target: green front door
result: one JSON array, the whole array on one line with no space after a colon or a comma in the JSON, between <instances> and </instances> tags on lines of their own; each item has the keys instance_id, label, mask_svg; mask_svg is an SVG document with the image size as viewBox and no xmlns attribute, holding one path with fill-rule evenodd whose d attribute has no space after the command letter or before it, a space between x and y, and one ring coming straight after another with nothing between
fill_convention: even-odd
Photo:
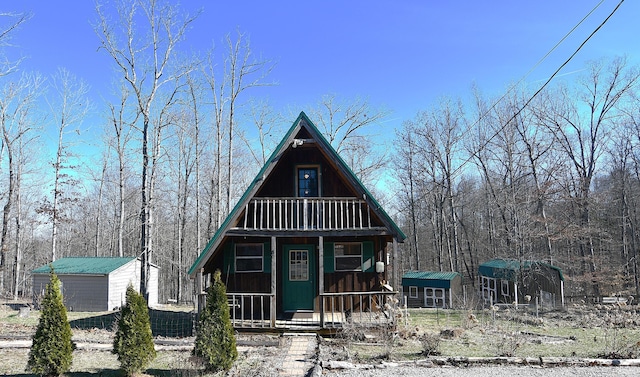
<instances>
[{"instance_id":1,"label":"green front door","mask_svg":"<svg viewBox=\"0 0 640 377\"><path fill-rule=\"evenodd\" d=\"M315 245L285 245L283 256L283 307L285 311L310 310L314 310L314 299L316 294L315 273Z\"/></svg>"}]
</instances>

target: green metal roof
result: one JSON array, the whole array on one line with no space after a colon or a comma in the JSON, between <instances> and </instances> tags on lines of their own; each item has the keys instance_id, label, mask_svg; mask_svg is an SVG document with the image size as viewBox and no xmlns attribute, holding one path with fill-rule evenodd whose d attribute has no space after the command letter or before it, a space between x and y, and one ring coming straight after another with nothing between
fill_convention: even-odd
<instances>
[{"instance_id":1,"label":"green metal roof","mask_svg":"<svg viewBox=\"0 0 640 377\"><path fill-rule=\"evenodd\" d=\"M297 132L304 126L311 135L318 141L321 148L331 155L332 158L338 162L338 166L346 172L348 177L363 191L366 200L370 202L374 211L378 213L389 229L395 233L397 239L401 242L406 239L406 235L402 231L375 199L317 128L309 119L305 113L301 112L260 171L236 204L231 212L227 217L207 244L199 256L188 271L188 275L194 275L199 268L202 268L223 238L223 236L230 225L240 214L246 202L256 193L260 186L265 180L265 176L269 174L277 164L278 158L286 149Z\"/></svg>"},{"instance_id":2,"label":"green metal roof","mask_svg":"<svg viewBox=\"0 0 640 377\"><path fill-rule=\"evenodd\" d=\"M559 267L551 265L547 263L539 261L526 261L520 262L516 260L508 259L494 259L481 264L478 269L480 275L496 278L506 279L511 281L515 281L520 269L527 270L537 265L544 266L557 271L559 275L560 279L564 281L564 277L562 271Z\"/></svg>"},{"instance_id":3,"label":"green metal roof","mask_svg":"<svg viewBox=\"0 0 640 377\"><path fill-rule=\"evenodd\" d=\"M39 267L31 272L35 274L46 274L50 273L50 266L53 266L54 271L57 275L74 274L106 275L112 272L126 264L136 259L135 257L68 257L59 259L49 264Z\"/></svg>"},{"instance_id":4,"label":"green metal roof","mask_svg":"<svg viewBox=\"0 0 640 377\"><path fill-rule=\"evenodd\" d=\"M404 279L408 279L431 280L452 280L461 274L454 272L448 272L426 271L411 271L406 273L401 277Z\"/></svg>"},{"instance_id":5,"label":"green metal roof","mask_svg":"<svg viewBox=\"0 0 640 377\"><path fill-rule=\"evenodd\" d=\"M452 281L461 274L455 272L420 271L418 272L414 271L405 273L402 277L402 286L415 286L422 287L443 288L448 289L452 288Z\"/></svg>"}]
</instances>

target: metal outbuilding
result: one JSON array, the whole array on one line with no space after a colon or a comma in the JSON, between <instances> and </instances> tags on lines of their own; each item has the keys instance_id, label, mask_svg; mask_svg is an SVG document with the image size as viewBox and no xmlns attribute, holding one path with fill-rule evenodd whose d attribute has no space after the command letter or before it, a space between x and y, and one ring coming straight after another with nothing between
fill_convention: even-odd
<instances>
[{"instance_id":1,"label":"metal outbuilding","mask_svg":"<svg viewBox=\"0 0 640 377\"><path fill-rule=\"evenodd\" d=\"M483 263L478 268L482 298L489 304L513 304L518 305L522 304L537 303L542 306L555 307L564 307L564 276L560 268L541 261L521 261L509 259L494 259Z\"/></svg>"},{"instance_id":2,"label":"metal outbuilding","mask_svg":"<svg viewBox=\"0 0 640 377\"><path fill-rule=\"evenodd\" d=\"M41 296L50 280L51 266L61 282L64 302L69 311L108 311L115 310L124 304L127 286L131 283L135 289L139 289L140 281L141 261L134 257L69 257L59 259L49 264L40 267L32 271L34 300ZM158 267L151 265L150 274L148 304L152 306L158 304Z\"/></svg>"},{"instance_id":3,"label":"metal outbuilding","mask_svg":"<svg viewBox=\"0 0 640 377\"><path fill-rule=\"evenodd\" d=\"M462 297L462 276L457 272L414 271L403 274L402 283L403 295L407 300L407 306L412 307L453 308L457 298Z\"/></svg>"}]
</instances>

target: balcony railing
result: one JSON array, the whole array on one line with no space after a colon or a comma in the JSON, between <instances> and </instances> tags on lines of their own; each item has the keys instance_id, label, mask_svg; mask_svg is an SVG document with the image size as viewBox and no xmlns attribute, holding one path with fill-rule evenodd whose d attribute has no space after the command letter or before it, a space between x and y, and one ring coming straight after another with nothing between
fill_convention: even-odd
<instances>
[{"instance_id":1,"label":"balcony railing","mask_svg":"<svg viewBox=\"0 0 640 377\"><path fill-rule=\"evenodd\" d=\"M340 230L359 230L372 228L371 211L365 200L354 198L254 198L245 205L244 217L239 226L246 230L290 231L323 230L333 231Z\"/></svg>"}]
</instances>

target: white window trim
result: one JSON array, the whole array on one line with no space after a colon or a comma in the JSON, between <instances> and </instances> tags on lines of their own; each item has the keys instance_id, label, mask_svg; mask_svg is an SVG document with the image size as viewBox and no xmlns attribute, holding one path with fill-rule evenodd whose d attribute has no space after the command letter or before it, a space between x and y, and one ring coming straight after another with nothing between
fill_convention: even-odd
<instances>
[{"instance_id":1,"label":"white window trim","mask_svg":"<svg viewBox=\"0 0 640 377\"><path fill-rule=\"evenodd\" d=\"M310 254L309 250L303 249L293 249L289 251L289 281L296 282L302 282L309 281L310 273L310 259L309 261ZM293 257L294 253L298 253L296 252L301 252L306 254L306 259L304 259L305 263L304 264L303 274L299 277L292 275L296 272L302 272L300 271L294 271L292 262L296 261Z\"/></svg>"},{"instance_id":2,"label":"white window trim","mask_svg":"<svg viewBox=\"0 0 640 377\"><path fill-rule=\"evenodd\" d=\"M363 249L363 242L335 242L334 245L334 271L339 272L359 271L363 271L362 267L363 263L364 254ZM336 263L339 258L354 258L358 256L354 255L344 255L338 256L335 252L335 245L352 245L356 244L360 246L360 262L358 267L354 269L338 269L338 264Z\"/></svg>"},{"instance_id":3,"label":"white window trim","mask_svg":"<svg viewBox=\"0 0 640 377\"><path fill-rule=\"evenodd\" d=\"M509 281L507 280L501 280L501 295L504 296L509 296Z\"/></svg>"},{"instance_id":4,"label":"white window trim","mask_svg":"<svg viewBox=\"0 0 640 377\"><path fill-rule=\"evenodd\" d=\"M264 243L238 243L240 244L235 244L234 249L234 265L236 273L247 273L264 272ZM256 259L260 257L261 265L260 270L245 270L239 271L237 263L238 259ZM242 245L250 245L252 246L259 245L262 253L261 256L237 256L237 247Z\"/></svg>"},{"instance_id":5,"label":"white window trim","mask_svg":"<svg viewBox=\"0 0 640 377\"><path fill-rule=\"evenodd\" d=\"M416 286L409 286L409 298L418 298L418 287Z\"/></svg>"},{"instance_id":6,"label":"white window trim","mask_svg":"<svg viewBox=\"0 0 640 377\"><path fill-rule=\"evenodd\" d=\"M446 290L443 288L425 287L424 291L425 299L425 307L431 307L446 308ZM431 301L432 305L429 305L429 301Z\"/></svg>"}]
</instances>

